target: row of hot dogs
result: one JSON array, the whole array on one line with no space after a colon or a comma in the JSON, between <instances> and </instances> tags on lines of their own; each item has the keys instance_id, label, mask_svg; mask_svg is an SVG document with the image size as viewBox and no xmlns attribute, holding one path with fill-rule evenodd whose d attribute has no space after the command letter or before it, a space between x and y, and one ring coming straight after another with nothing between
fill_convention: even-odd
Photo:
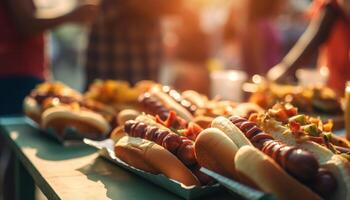
<instances>
[{"instance_id":1,"label":"row of hot dogs","mask_svg":"<svg viewBox=\"0 0 350 200\"><path fill-rule=\"evenodd\" d=\"M89 99L83 96L78 98L79 108L71 102L65 103L63 96L70 96L69 92L58 95L51 91L49 100L51 106L43 105L40 113L41 117L38 122L58 129L63 126L74 126L83 132L94 127L94 131L98 130L100 119L104 119L107 129L111 130L111 137L115 142L115 153L117 157L132 166L154 174L162 174L185 185L206 185L214 183L213 179L198 170L203 167L263 191L274 194L278 199L350 199L350 145L348 141L331 133L332 123L324 123L319 119L299 114L296 108L289 104L277 104L266 112L254 105L211 100L193 91L188 91L181 93L169 87L149 83L138 96L128 109L109 113L108 102L95 99ZM84 111L84 115L80 119L71 117L69 121L63 119L69 114L60 114L57 118L51 116L50 120L44 118L48 116L47 110L54 109L58 110L59 106L67 108L77 116L79 112ZM98 119L85 112L90 112L102 116ZM52 105L53 99L57 99L59 105ZM35 100L35 90L30 97ZM84 123L90 125L82 129ZM30 113L27 108L27 114L31 117Z\"/></svg>"}]
</instances>

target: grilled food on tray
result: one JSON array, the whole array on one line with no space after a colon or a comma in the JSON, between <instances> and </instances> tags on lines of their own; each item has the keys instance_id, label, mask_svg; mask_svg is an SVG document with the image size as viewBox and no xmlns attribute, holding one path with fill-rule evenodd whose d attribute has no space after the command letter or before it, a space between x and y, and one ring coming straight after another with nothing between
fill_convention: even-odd
<instances>
[{"instance_id":1,"label":"grilled food on tray","mask_svg":"<svg viewBox=\"0 0 350 200\"><path fill-rule=\"evenodd\" d=\"M290 103L297 107L302 112L310 113L333 114L341 114L342 112L340 100L337 96L333 90L325 86L302 86L282 85L272 83L268 84L260 84L256 92L252 94L249 101L257 104L266 109L270 108L276 103L281 101Z\"/></svg>"},{"instance_id":2,"label":"grilled food on tray","mask_svg":"<svg viewBox=\"0 0 350 200\"><path fill-rule=\"evenodd\" d=\"M140 115L134 120L126 121L122 129L118 128L112 133L112 137L116 138L115 151L116 156L130 165L148 172L156 174L162 174L187 186L194 185L205 185L214 182L211 178L199 171L199 166L194 153L194 140L202 129L194 123L189 123L174 114L174 112L170 112L167 120L162 120L159 116L155 117L148 115Z\"/></svg>"},{"instance_id":3,"label":"grilled food on tray","mask_svg":"<svg viewBox=\"0 0 350 200\"><path fill-rule=\"evenodd\" d=\"M88 91L84 95L85 98L106 104L111 106L118 112L124 109L135 109L137 106L137 100L140 94L144 92L149 90L155 83L151 81L141 81L137 83L133 88L128 83L124 81L110 80L97 80L90 85Z\"/></svg>"},{"instance_id":4,"label":"grilled food on tray","mask_svg":"<svg viewBox=\"0 0 350 200\"><path fill-rule=\"evenodd\" d=\"M77 133L89 138L96 139L107 135L110 129L109 120L112 120L114 113L109 107L98 102L95 102L91 100L85 100L81 94L73 89L59 82L47 82L37 86L24 100L24 111L27 116L39 124L44 130L51 129L61 137L63 137L66 128L71 128L76 129Z\"/></svg>"},{"instance_id":5,"label":"grilled food on tray","mask_svg":"<svg viewBox=\"0 0 350 200\"><path fill-rule=\"evenodd\" d=\"M224 117L218 117L213 120L210 128L206 129L199 134L195 142L195 152L198 163L202 166L251 186L273 194L279 199L350 199L350 163L346 158L349 152L347 141L328 132L331 128L331 124L322 124L320 120L302 115L298 115L296 108L289 105L285 107L284 104L275 107L264 114L253 114L249 119L238 116Z\"/></svg>"}]
</instances>

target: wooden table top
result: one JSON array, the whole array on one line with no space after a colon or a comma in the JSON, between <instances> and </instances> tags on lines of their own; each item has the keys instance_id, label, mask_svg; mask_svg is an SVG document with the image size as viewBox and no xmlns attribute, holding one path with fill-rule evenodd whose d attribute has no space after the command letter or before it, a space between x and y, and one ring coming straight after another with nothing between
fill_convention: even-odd
<instances>
[{"instance_id":1,"label":"wooden table top","mask_svg":"<svg viewBox=\"0 0 350 200\"><path fill-rule=\"evenodd\" d=\"M37 129L30 125L25 117L13 117L11 118L0 118L1 133L4 133L16 155L21 161L32 176L39 187L49 199L182 199L177 196L129 172L98 156L95 149L84 145L69 147L64 147L41 133ZM204 199L222 199L235 198L226 192L215 194Z\"/></svg>"}]
</instances>

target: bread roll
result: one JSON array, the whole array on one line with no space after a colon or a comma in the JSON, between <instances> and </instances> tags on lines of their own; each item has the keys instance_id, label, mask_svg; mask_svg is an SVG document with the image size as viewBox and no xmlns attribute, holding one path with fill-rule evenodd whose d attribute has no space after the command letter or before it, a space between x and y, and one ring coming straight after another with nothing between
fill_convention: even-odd
<instances>
[{"instance_id":1,"label":"bread roll","mask_svg":"<svg viewBox=\"0 0 350 200\"><path fill-rule=\"evenodd\" d=\"M42 128L46 129L51 128L55 129L59 134L63 134L66 127L76 128L79 133L92 136L92 137L96 137L107 134L110 128L110 126L106 120L99 114L92 111L81 109L73 109L68 106L61 105L49 108L42 113Z\"/></svg>"},{"instance_id":2,"label":"bread roll","mask_svg":"<svg viewBox=\"0 0 350 200\"><path fill-rule=\"evenodd\" d=\"M220 116L221 117L216 117L212 122L211 126L220 130L226 134L239 148L245 145L247 145L252 146L252 145L248 138L242 133L240 129L233 124L232 124L230 120L224 117Z\"/></svg>"},{"instance_id":3,"label":"bread roll","mask_svg":"<svg viewBox=\"0 0 350 200\"><path fill-rule=\"evenodd\" d=\"M144 139L125 136L115 144L115 152L116 156L122 160L130 165L142 170L155 174L163 174L171 179L175 180L187 186L200 185L198 180L187 167L170 152L161 146L153 142Z\"/></svg>"},{"instance_id":4,"label":"bread roll","mask_svg":"<svg viewBox=\"0 0 350 200\"><path fill-rule=\"evenodd\" d=\"M141 113L136 110L130 109L125 109L121 111L118 114L117 119L118 125L123 125L126 121L131 120L137 119L135 118L141 114Z\"/></svg>"},{"instance_id":5,"label":"bread roll","mask_svg":"<svg viewBox=\"0 0 350 200\"><path fill-rule=\"evenodd\" d=\"M195 144L195 153L198 163L202 166L206 168L228 177L235 178L236 176L234 161L235 155L238 149L237 145L224 133L218 129L214 128L209 128L204 130L200 133L196 139Z\"/></svg>"},{"instance_id":6,"label":"bread roll","mask_svg":"<svg viewBox=\"0 0 350 200\"><path fill-rule=\"evenodd\" d=\"M23 105L23 109L25 114L34 121L39 124L41 123L41 107L36 101L34 98L28 96L24 98Z\"/></svg>"},{"instance_id":7,"label":"bread roll","mask_svg":"<svg viewBox=\"0 0 350 200\"><path fill-rule=\"evenodd\" d=\"M183 94L181 94L183 98L191 102L197 106L199 108L200 108L204 107L208 100L206 97L207 96L202 95L197 92L193 90L187 90L183 92L181 93Z\"/></svg>"},{"instance_id":8,"label":"bread roll","mask_svg":"<svg viewBox=\"0 0 350 200\"><path fill-rule=\"evenodd\" d=\"M235 161L236 170L244 180L248 179L248 181L253 183L264 192L271 193L276 196L280 200L294 200L298 199L317 200L321 199L317 194L313 192L308 188L300 183L289 175L274 161L269 157L257 149L253 147L248 146L244 146L239 149L236 154Z\"/></svg>"}]
</instances>

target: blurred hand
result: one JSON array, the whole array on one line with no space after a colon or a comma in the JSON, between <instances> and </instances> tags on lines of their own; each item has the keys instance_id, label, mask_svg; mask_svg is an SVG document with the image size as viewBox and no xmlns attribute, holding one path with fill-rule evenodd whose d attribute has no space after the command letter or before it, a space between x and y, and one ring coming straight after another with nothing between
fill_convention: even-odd
<instances>
[{"instance_id":1,"label":"blurred hand","mask_svg":"<svg viewBox=\"0 0 350 200\"><path fill-rule=\"evenodd\" d=\"M79 3L78 7L71 12L70 15L72 21L79 23L85 24L89 24L93 22L96 18L99 12L100 8L100 1L98 0L91 0L87 1L87 0Z\"/></svg>"}]
</instances>

